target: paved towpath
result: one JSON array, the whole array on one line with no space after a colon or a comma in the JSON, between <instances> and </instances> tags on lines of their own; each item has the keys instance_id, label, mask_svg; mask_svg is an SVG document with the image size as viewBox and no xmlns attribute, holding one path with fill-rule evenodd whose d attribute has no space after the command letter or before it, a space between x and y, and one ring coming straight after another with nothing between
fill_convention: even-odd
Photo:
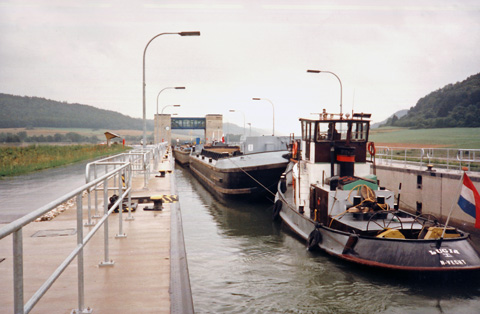
<instances>
[{"instance_id":1,"label":"paved towpath","mask_svg":"<svg viewBox=\"0 0 480 314\"><path fill-rule=\"evenodd\" d=\"M104 227L100 228L90 241L84 251L85 279L85 307L89 307L95 313L170 313L171 309L171 223L171 210L178 207L177 203L164 203L162 211L144 211L144 207L154 205L150 203L140 203L133 214L134 220L125 220L127 213L122 214L123 232L127 237L116 237L119 233L119 225L118 214L112 214L109 220L109 230L108 261L113 260L113 266L99 266L105 258L104 241ZM31 223L23 228L24 278L24 298L26 302L76 246L76 211L74 207L62 213L51 221ZM74 309L78 309L77 258L70 265L37 304L31 313L70 313ZM0 240L0 313L13 313L13 278L12 235ZM171 195L174 188L173 173L167 172L164 178L151 175L148 179L148 186L145 190L143 176L134 177L132 184L134 191L131 196L151 196L163 194ZM170 156L159 165L159 169L173 170L173 163ZM39 233L62 233L66 235L34 237ZM183 236L180 226L174 225L174 229L180 229L181 240L183 245ZM84 227L85 236L93 227ZM85 215L87 203L84 196L83 206ZM173 237L179 238L176 232ZM103 209L103 203L98 207Z\"/></svg>"}]
</instances>

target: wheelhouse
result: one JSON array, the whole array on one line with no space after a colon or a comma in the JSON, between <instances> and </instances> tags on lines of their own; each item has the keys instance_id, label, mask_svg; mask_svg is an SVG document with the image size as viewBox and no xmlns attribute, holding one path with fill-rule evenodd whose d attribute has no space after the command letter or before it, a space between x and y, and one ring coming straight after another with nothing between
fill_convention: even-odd
<instances>
[{"instance_id":1,"label":"wheelhouse","mask_svg":"<svg viewBox=\"0 0 480 314\"><path fill-rule=\"evenodd\" d=\"M323 113L318 120L306 119L300 119L302 131L302 159L307 160L313 163L327 163L348 160L354 162L366 162L366 153L370 124L370 120L363 120L370 118L370 114L359 113L345 119L339 118L335 118L331 115Z\"/></svg>"}]
</instances>

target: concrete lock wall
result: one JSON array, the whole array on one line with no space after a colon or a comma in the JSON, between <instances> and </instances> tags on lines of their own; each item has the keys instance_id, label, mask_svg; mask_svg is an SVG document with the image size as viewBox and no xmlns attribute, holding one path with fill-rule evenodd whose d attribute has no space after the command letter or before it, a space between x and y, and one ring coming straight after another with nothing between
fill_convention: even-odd
<instances>
[{"instance_id":1,"label":"concrete lock wall","mask_svg":"<svg viewBox=\"0 0 480 314\"><path fill-rule=\"evenodd\" d=\"M219 114L209 114L205 116L207 117L206 118L205 139L206 143L211 143L214 141L220 141L222 140L223 132L223 116Z\"/></svg>"},{"instance_id":2,"label":"concrete lock wall","mask_svg":"<svg viewBox=\"0 0 480 314\"><path fill-rule=\"evenodd\" d=\"M461 173L445 173L438 171L419 170L376 165L376 174L380 182L381 186L393 191L398 195L399 189L399 183L402 183L400 202L400 208L412 213L431 214L438 218L441 222L445 222L452 207L454 206L451 218L449 223L466 231L478 233L478 229L474 228L475 219L462 211L457 202L459 197ZM468 175L477 189L480 190L480 178Z\"/></svg>"},{"instance_id":3,"label":"concrete lock wall","mask_svg":"<svg viewBox=\"0 0 480 314\"><path fill-rule=\"evenodd\" d=\"M155 143L159 143L163 141L170 143L171 141L171 115L169 114L155 114L154 141Z\"/></svg>"}]
</instances>

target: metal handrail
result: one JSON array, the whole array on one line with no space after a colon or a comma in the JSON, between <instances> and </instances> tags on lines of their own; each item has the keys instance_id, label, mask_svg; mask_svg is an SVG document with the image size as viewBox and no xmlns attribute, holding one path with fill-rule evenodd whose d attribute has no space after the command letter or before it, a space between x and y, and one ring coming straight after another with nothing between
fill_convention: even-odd
<instances>
[{"instance_id":1,"label":"metal handrail","mask_svg":"<svg viewBox=\"0 0 480 314\"><path fill-rule=\"evenodd\" d=\"M130 181L124 189L120 181L121 174L131 170L131 166L130 161L121 166L88 183L20 218L0 228L0 240L9 235L13 236L13 242L12 246L13 254L14 294L14 313L29 313L71 262L77 256L78 274L78 301L79 307L78 311L82 313L89 313L90 309L85 309L83 303L84 286L83 279L83 248L103 224L105 227L105 259L108 260L108 216L117 208L119 208L119 219L121 225L121 206L123 199L131 192ZM24 305L23 282L23 242L22 231L24 227L58 206L76 196L77 201L77 245L52 274ZM94 228L89 232L85 238L83 236L82 196L84 191L88 191L92 188L100 185L104 185L104 216ZM119 198L115 204L107 211L108 201L106 200L108 189L108 180L119 177Z\"/></svg>"},{"instance_id":2,"label":"metal handrail","mask_svg":"<svg viewBox=\"0 0 480 314\"><path fill-rule=\"evenodd\" d=\"M449 170L460 170L464 167L467 167L468 171L480 171L480 149L466 149L444 148L415 148L397 147L379 146L377 148L376 159L379 163L402 165L405 167L409 165L412 166L422 166L429 164L437 168L443 168Z\"/></svg>"}]
</instances>

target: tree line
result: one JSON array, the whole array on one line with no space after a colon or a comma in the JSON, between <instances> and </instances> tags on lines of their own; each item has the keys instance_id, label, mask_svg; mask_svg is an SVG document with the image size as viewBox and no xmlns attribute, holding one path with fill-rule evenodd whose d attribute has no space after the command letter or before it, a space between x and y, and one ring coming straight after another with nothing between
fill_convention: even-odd
<instances>
[{"instance_id":1,"label":"tree line","mask_svg":"<svg viewBox=\"0 0 480 314\"><path fill-rule=\"evenodd\" d=\"M453 84L449 84L439 90L435 91L420 99L414 107L411 107L407 114L400 118L393 116L387 120L385 126L394 126L414 128L440 128L463 127L480 127L480 87L480 73L468 78L464 81Z\"/></svg>"},{"instance_id":2,"label":"tree line","mask_svg":"<svg viewBox=\"0 0 480 314\"><path fill-rule=\"evenodd\" d=\"M72 132L66 133L67 134L56 133L52 136L53 135L40 135L28 136L26 131L22 131L17 133L0 133L0 143L19 143L23 142L30 143L58 143L62 142L83 143L97 143L100 141L97 136L84 136L80 134Z\"/></svg>"},{"instance_id":3,"label":"tree line","mask_svg":"<svg viewBox=\"0 0 480 314\"><path fill-rule=\"evenodd\" d=\"M92 106L55 101L37 97L18 96L5 94L0 93L0 128L20 128L41 127L74 128L109 129L126 129L139 130L143 129L143 120L138 118L133 118L114 111L99 109ZM153 130L153 120L147 120L147 129Z\"/></svg>"}]
</instances>

